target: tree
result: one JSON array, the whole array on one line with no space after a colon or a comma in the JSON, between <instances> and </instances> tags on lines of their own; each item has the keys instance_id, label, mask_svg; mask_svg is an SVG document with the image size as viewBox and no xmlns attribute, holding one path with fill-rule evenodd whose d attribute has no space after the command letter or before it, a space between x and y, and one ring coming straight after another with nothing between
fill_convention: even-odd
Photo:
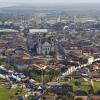
<instances>
[{"instance_id":1,"label":"tree","mask_svg":"<svg viewBox=\"0 0 100 100\"><path fill-rule=\"evenodd\" d=\"M56 56L56 52L50 52L50 55L54 57Z\"/></svg>"},{"instance_id":2,"label":"tree","mask_svg":"<svg viewBox=\"0 0 100 100\"><path fill-rule=\"evenodd\" d=\"M67 94L69 98L74 99L75 94L72 92L68 92Z\"/></svg>"},{"instance_id":3,"label":"tree","mask_svg":"<svg viewBox=\"0 0 100 100\"><path fill-rule=\"evenodd\" d=\"M14 70L14 66L12 66L9 64L4 64L4 67L8 69L9 70Z\"/></svg>"},{"instance_id":4,"label":"tree","mask_svg":"<svg viewBox=\"0 0 100 100\"><path fill-rule=\"evenodd\" d=\"M6 62L6 58L0 58L0 65L1 65Z\"/></svg>"},{"instance_id":5,"label":"tree","mask_svg":"<svg viewBox=\"0 0 100 100\"><path fill-rule=\"evenodd\" d=\"M54 63L52 64L57 63L57 59L56 58L52 58L49 62L50 63Z\"/></svg>"},{"instance_id":6,"label":"tree","mask_svg":"<svg viewBox=\"0 0 100 100\"><path fill-rule=\"evenodd\" d=\"M80 86L81 84L80 80L77 80L75 83L76 86Z\"/></svg>"}]
</instances>

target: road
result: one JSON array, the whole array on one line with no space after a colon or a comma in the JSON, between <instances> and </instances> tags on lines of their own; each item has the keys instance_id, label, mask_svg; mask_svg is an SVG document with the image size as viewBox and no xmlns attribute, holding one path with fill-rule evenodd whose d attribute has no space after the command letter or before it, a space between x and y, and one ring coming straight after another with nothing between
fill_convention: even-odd
<instances>
[{"instance_id":1,"label":"road","mask_svg":"<svg viewBox=\"0 0 100 100\"><path fill-rule=\"evenodd\" d=\"M78 69L82 69L80 68L85 67L92 64L93 62L100 61L100 58L96 58L98 59L94 59L91 63L83 64L78 66L71 72L70 73L67 71L61 75L65 76L69 75L76 71Z\"/></svg>"}]
</instances>

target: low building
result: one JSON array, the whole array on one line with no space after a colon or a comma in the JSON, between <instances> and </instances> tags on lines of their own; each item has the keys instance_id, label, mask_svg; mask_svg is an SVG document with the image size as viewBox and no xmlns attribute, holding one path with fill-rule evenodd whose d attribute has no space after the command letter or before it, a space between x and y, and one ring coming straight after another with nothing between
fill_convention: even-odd
<instances>
[{"instance_id":1,"label":"low building","mask_svg":"<svg viewBox=\"0 0 100 100\"><path fill-rule=\"evenodd\" d=\"M73 91L73 87L70 85L66 85L68 84L64 85L55 85L51 86L50 91L53 93L61 95L66 94L68 92L72 92Z\"/></svg>"}]
</instances>

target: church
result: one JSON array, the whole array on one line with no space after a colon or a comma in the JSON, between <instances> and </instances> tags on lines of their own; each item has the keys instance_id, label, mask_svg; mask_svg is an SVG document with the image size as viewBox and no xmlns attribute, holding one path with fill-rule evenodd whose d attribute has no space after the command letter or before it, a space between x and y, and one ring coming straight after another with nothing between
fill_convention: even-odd
<instances>
[{"instance_id":1,"label":"church","mask_svg":"<svg viewBox=\"0 0 100 100\"><path fill-rule=\"evenodd\" d=\"M50 53L55 51L55 42L56 44L55 39L56 41L55 35L51 32L50 32L46 29L30 29L27 37L27 41L29 49L35 53L35 54L40 55L49 55Z\"/></svg>"}]
</instances>

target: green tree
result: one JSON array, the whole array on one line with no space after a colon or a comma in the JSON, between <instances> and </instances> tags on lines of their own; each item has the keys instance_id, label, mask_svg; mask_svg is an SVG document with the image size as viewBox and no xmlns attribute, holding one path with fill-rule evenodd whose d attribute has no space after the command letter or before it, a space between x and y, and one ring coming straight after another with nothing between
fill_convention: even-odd
<instances>
[{"instance_id":1,"label":"green tree","mask_svg":"<svg viewBox=\"0 0 100 100\"><path fill-rule=\"evenodd\" d=\"M74 99L75 94L72 92L68 92L67 94L69 98Z\"/></svg>"},{"instance_id":2,"label":"green tree","mask_svg":"<svg viewBox=\"0 0 100 100\"><path fill-rule=\"evenodd\" d=\"M4 67L8 69L9 70L13 70L14 72L14 66L12 66L9 64L4 64Z\"/></svg>"},{"instance_id":3,"label":"green tree","mask_svg":"<svg viewBox=\"0 0 100 100\"><path fill-rule=\"evenodd\" d=\"M6 62L6 58L0 58L0 65L4 64Z\"/></svg>"}]
</instances>

